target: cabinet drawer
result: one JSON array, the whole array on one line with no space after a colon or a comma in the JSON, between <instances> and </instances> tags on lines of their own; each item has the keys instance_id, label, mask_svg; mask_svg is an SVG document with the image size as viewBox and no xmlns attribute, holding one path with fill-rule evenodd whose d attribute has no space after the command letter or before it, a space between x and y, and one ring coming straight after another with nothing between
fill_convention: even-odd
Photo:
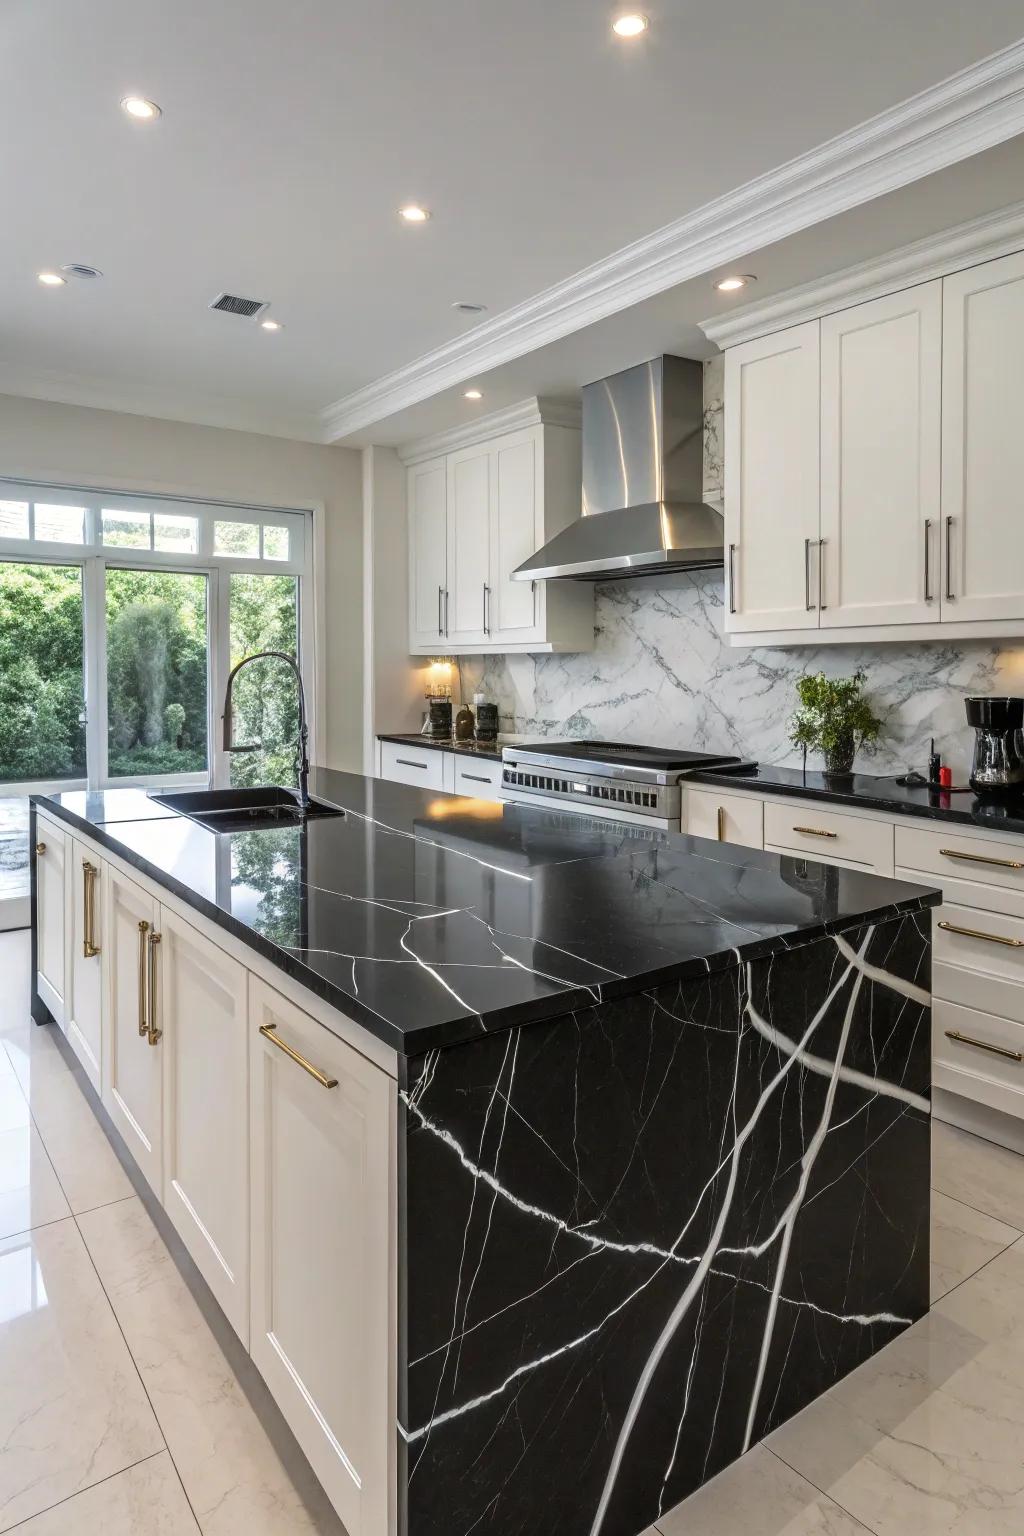
<instances>
[{"instance_id":1,"label":"cabinet drawer","mask_svg":"<svg viewBox=\"0 0 1024 1536\"><path fill-rule=\"evenodd\" d=\"M381 777L402 783L434 790L445 789L444 774L445 761L451 754L432 748L423 748L402 744L383 742L381 746Z\"/></svg>"},{"instance_id":2,"label":"cabinet drawer","mask_svg":"<svg viewBox=\"0 0 1024 1536\"><path fill-rule=\"evenodd\" d=\"M933 1084L1020 1117L1024 1117L1024 1024L938 999L933 1002Z\"/></svg>"},{"instance_id":3,"label":"cabinet drawer","mask_svg":"<svg viewBox=\"0 0 1024 1536\"><path fill-rule=\"evenodd\" d=\"M894 866L894 830L892 825L825 809L812 802L793 800L788 802L766 802L764 809L764 843L766 848L827 862L857 865L891 877Z\"/></svg>"},{"instance_id":4,"label":"cabinet drawer","mask_svg":"<svg viewBox=\"0 0 1024 1536\"><path fill-rule=\"evenodd\" d=\"M990 840L943 831L938 832L910 827L896 826L896 863L914 870L969 881L978 888L981 901L987 904L994 892L1019 893L1024 897L1024 839Z\"/></svg>"},{"instance_id":5,"label":"cabinet drawer","mask_svg":"<svg viewBox=\"0 0 1024 1536\"><path fill-rule=\"evenodd\" d=\"M502 767L500 762L473 759L463 760L458 754L454 754L454 789L456 794L479 798L496 800L500 798Z\"/></svg>"},{"instance_id":6,"label":"cabinet drawer","mask_svg":"<svg viewBox=\"0 0 1024 1536\"><path fill-rule=\"evenodd\" d=\"M933 989L937 997L965 1006L973 1006L1024 1023L1024 919L947 903L935 912L933 922Z\"/></svg>"},{"instance_id":7,"label":"cabinet drawer","mask_svg":"<svg viewBox=\"0 0 1024 1536\"><path fill-rule=\"evenodd\" d=\"M690 835L762 849L764 842L764 805L755 795L721 793L715 790L687 787L684 791L684 830Z\"/></svg>"}]
</instances>

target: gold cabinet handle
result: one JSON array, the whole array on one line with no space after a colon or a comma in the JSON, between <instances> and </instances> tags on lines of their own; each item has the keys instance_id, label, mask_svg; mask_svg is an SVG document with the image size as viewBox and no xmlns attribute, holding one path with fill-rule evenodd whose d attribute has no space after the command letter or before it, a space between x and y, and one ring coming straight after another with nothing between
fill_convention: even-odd
<instances>
[{"instance_id":1,"label":"gold cabinet handle","mask_svg":"<svg viewBox=\"0 0 1024 1536\"><path fill-rule=\"evenodd\" d=\"M150 933L149 940L148 971L148 993L149 1025L147 1034L149 1046L156 1046L163 1032L157 1025L157 950L162 938L161 934L155 931Z\"/></svg>"},{"instance_id":2,"label":"gold cabinet handle","mask_svg":"<svg viewBox=\"0 0 1024 1536\"><path fill-rule=\"evenodd\" d=\"M337 1086L337 1079L329 1078L292 1047L280 1038L276 1032L277 1026L273 1024L259 1026L259 1034L266 1039L317 1081L323 1088L332 1089Z\"/></svg>"},{"instance_id":3,"label":"gold cabinet handle","mask_svg":"<svg viewBox=\"0 0 1024 1536\"><path fill-rule=\"evenodd\" d=\"M41 856L45 854L47 846L44 841L38 841L35 846L35 851L38 856Z\"/></svg>"},{"instance_id":4,"label":"gold cabinet handle","mask_svg":"<svg viewBox=\"0 0 1024 1536\"><path fill-rule=\"evenodd\" d=\"M994 1044L974 1037L968 1036L956 1030L945 1030L946 1037L954 1041L975 1047L1019 1063L1024 1062L1024 1053Z\"/></svg>"},{"instance_id":5,"label":"gold cabinet handle","mask_svg":"<svg viewBox=\"0 0 1024 1536\"><path fill-rule=\"evenodd\" d=\"M717 838L720 842L725 840L726 824L726 813L724 807L720 806L717 809L716 823L717 827Z\"/></svg>"},{"instance_id":6,"label":"gold cabinet handle","mask_svg":"<svg viewBox=\"0 0 1024 1536\"><path fill-rule=\"evenodd\" d=\"M138 1032L141 1037L146 1037L148 1033L147 1010L147 938L150 928L150 922L143 920L138 922L139 941L138 964Z\"/></svg>"},{"instance_id":7,"label":"gold cabinet handle","mask_svg":"<svg viewBox=\"0 0 1024 1536\"><path fill-rule=\"evenodd\" d=\"M98 868L89 861L82 861L83 879L83 956L87 959L100 955L100 948L96 942L95 891Z\"/></svg>"},{"instance_id":8,"label":"gold cabinet handle","mask_svg":"<svg viewBox=\"0 0 1024 1536\"><path fill-rule=\"evenodd\" d=\"M940 854L953 859L1016 870L1024 869L1024 862L989 856L985 856L963 852L947 848L940 848Z\"/></svg>"},{"instance_id":9,"label":"gold cabinet handle","mask_svg":"<svg viewBox=\"0 0 1024 1536\"><path fill-rule=\"evenodd\" d=\"M1024 940L998 935L984 931L958 925L942 920L937 925L939 929L958 935L990 942L1008 947L1019 948L1024 948Z\"/></svg>"},{"instance_id":10,"label":"gold cabinet handle","mask_svg":"<svg viewBox=\"0 0 1024 1536\"><path fill-rule=\"evenodd\" d=\"M838 833L834 831L826 830L806 826L796 825L791 829L796 833L829 839L834 839L838 838Z\"/></svg>"}]
</instances>

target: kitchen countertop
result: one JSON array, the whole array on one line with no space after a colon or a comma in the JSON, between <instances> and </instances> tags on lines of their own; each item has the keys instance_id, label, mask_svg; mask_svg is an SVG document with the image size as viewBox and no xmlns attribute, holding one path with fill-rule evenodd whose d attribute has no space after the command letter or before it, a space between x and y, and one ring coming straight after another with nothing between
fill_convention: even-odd
<instances>
[{"instance_id":1,"label":"kitchen countertop","mask_svg":"<svg viewBox=\"0 0 1024 1536\"><path fill-rule=\"evenodd\" d=\"M679 979L708 974L866 922L937 905L938 892L868 874L604 820L584 814L461 798L351 774L315 768L310 791L346 813L312 820L305 826L216 834L175 813L151 817L152 803L132 802L139 819L119 819L129 808L115 794L34 796L34 803L80 829L400 1052L412 1055Z\"/></svg>"},{"instance_id":2,"label":"kitchen countertop","mask_svg":"<svg viewBox=\"0 0 1024 1536\"><path fill-rule=\"evenodd\" d=\"M1003 801L979 796L970 791L958 793L900 786L896 776L880 776L858 773L841 778L798 768L759 766L755 771L743 773L697 772L688 782L734 790L751 790L767 793L778 793L817 801L929 819L934 821L983 827L995 831L1024 834L1024 793Z\"/></svg>"},{"instance_id":3,"label":"kitchen countertop","mask_svg":"<svg viewBox=\"0 0 1024 1536\"><path fill-rule=\"evenodd\" d=\"M495 742L458 741L453 738L443 738L437 739L413 733L380 734L376 735L378 741L457 753L493 761L502 761L502 746L522 743L526 738L521 736L500 734Z\"/></svg>"}]
</instances>

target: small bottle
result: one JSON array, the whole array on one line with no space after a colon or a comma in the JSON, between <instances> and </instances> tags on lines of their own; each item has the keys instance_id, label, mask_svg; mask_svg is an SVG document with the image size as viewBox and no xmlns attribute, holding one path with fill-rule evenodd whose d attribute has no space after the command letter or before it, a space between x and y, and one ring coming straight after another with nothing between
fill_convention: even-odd
<instances>
[{"instance_id":1,"label":"small bottle","mask_svg":"<svg viewBox=\"0 0 1024 1536\"><path fill-rule=\"evenodd\" d=\"M454 733L456 742L469 742L473 740L475 725L474 715L468 704L463 703L456 716Z\"/></svg>"}]
</instances>

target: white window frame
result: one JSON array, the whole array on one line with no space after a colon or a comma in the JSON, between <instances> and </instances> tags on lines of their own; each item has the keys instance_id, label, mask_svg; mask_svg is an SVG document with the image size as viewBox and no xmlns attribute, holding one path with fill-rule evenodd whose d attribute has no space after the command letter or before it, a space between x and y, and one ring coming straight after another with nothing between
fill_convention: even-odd
<instances>
[{"instance_id":1,"label":"white window frame","mask_svg":"<svg viewBox=\"0 0 1024 1536\"><path fill-rule=\"evenodd\" d=\"M83 682L86 723L87 778L0 784L0 794L58 793L64 790L185 785L226 786L230 781L230 760L223 750L223 699L229 662L229 593L232 574L293 575L298 579L299 627L299 664L307 697L313 752L322 738L319 716L323 700L317 643L322 625L322 571L314 568L313 547L322 548L322 507L269 507L131 489L105 490L52 482L0 479L0 500L58 503L85 507L85 543L70 544L0 537L0 561L81 567L83 588ZM105 585L107 569L161 570L206 576L208 598L207 703L208 772L109 778L105 627ZM197 518L197 552L183 553L102 544L100 515L103 510L157 512ZM292 538L292 559L278 560L213 554L214 522L219 520L288 527Z\"/></svg>"}]
</instances>

